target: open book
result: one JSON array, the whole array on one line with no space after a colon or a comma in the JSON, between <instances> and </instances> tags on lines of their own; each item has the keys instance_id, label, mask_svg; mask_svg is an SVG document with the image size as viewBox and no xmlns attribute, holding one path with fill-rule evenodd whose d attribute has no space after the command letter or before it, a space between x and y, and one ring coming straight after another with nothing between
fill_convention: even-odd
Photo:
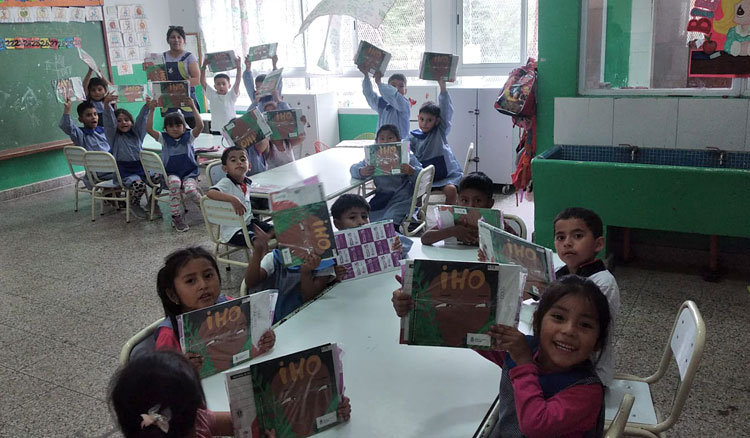
<instances>
[{"instance_id":1,"label":"open book","mask_svg":"<svg viewBox=\"0 0 750 438\"><path fill-rule=\"evenodd\" d=\"M473 227L477 227L479 222L486 222L496 227L503 228L503 215L501 211L496 209L468 207L464 207L452 205L437 205L437 225L438 229L442 229L451 227L457 224L461 224ZM452 245L465 244L459 241L456 237L451 237L444 240L445 245Z\"/></svg>"},{"instance_id":2,"label":"open book","mask_svg":"<svg viewBox=\"0 0 750 438\"><path fill-rule=\"evenodd\" d=\"M52 81L52 85L56 95L57 100L62 103L65 103L66 99L70 99L71 102L76 101L83 101L87 99L82 85L82 81L80 77L72 77L70 78L60 79Z\"/></svg>"},{"instance_id":3,"label":"open book","mask_svg":"<svg viewBox=\"0 0 750 438\"><path fill-rule=\"evenodd\" d=\"M378 221L358 227L335 232L336 247L338 252L337 259L337 265L345 267L347 272L343 281L367 276L398 268L400 264L401 256L400 251L392 250L395 240L399 239L392 221Z\"/></svg>"}]
</instances>

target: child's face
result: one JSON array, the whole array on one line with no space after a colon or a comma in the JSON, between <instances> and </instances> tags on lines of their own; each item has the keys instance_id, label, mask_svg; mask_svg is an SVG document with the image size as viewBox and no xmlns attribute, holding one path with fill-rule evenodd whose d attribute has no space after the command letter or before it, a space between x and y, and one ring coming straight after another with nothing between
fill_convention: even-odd
<instances>
[{"instance_id":1,"label":"child's face","mask_svg":"<svg viewBox=\"0 0 750 438\"><path fill-rule=\"evenodd\" d=\"M594 259L596 255L604 246L604 239L602 236L595 238L592 232L582 219L574 218L558 220L554 225L554 243L555 249L561 259L569 269L571 273L575 273L581 265Z\"/></svg>"},{"instance_id":2,"label":"child's face","mask_svg":"<svg viewBox=\"0 0 750 438\"><path fill-rule=\"evenodd\" d=\"M263 80L257 81L259 80L255 80L255 88L256 90L263 84Z\"/></svg>"},{"instance_id":3,"label":"child's face","mask_svg":"<svg viewBox=\"0 0 750 438\"><path fill-rule=\"evenodd\" d=\"M92 100L97 101L101 101L105 97L107 93L107 89L104 86L98 85L89 88L89 96Z\"/></svg>"},{"instance_id":4,"label":"child's face","mask_svg":"<svg viewBox=\"0 0 750 438\"><path fill-rule=\"evenodd\" d=\"M364 225L369 223L369 212L366 208L360 207L352 207L342 213L340 218L334 220L334 225L340 230L354 228Z\"/></svg>"},{"instance_id":5,"label":"child's face","mask_svg":"<svg viewBox=\"0 0 750 438\"><path fill-rule=\"evenodd\" d=\"M125 133L130 131L132 127L133 123L131 119L124 114L119 114L117 118L117 128L119 132Z\"/></svg>"},{"instance_id":6,"label":"child's face","mask_svg":"<svg viewBox=\"0 0 750 438\"><path fill-rule=\"evenodd\" d=\"M182 313L207 307L215 304L220 292L220 286L219 275L214 268L211 262L204 258L194 258L188 262L178 270L174 280L174 290L169 298L181 305Z\"/></svg>"},{"instance_id":7,"label":"child's face","mask_svg":"<svg viewBox=\"0 0 750 438\"><path fill-rule=\"evenodd\" d=\"M418 116L418 122L420 130L424 133L428 133L436 126L440 123L440 118L428 113L420 112Z\"/></svg>"},{"instance_id":8,"label":"child's face","mask_svg":"<svg viewBox=\"0 0 750 438\"><path fill-rule=\"evenodd\" d=\"M380 144L387 143L391 143L400 142L400 139L392 132L388 130L382 130L378 135L376 139L376 143Z\"/></svg>"},{"instance_id":9,"label":"child's face","mask_svg":"<svg viewBox=\"0 0 750 438\"><path fill-rule=\"evenodd\" d=\"M278 110L278 107L275 101L270 101L265 104L264 103L263 110L265 112Z\"/></svg>"},{"instance_id":10,"label":"child's face","mask_svg":"<svg viewBox=\"0 0 750 438\"><path fill-rule=\"evenodd\" d=\"M165 127L165 129L168 135L173 138L176 139L180 138L185 132L185 128L186 129L184 124L176 124L172 125L169 125Z\"/></svg>"},{"instance_id":11,"label":"child's face","mask_svg":"<svg viewBox=\"0 0 750 438\"><path fill-rule=\"evenodd\" d=\"M79 118L79 120L85 127L89 129L93 129L97 127L98 121L98 115L95 108L87 108Z\"/></svg>"},{"instance_id":12,"label":"child's face","mask_svg":"<svg viewBox=\"0 0 750 438\"><path fill-rule=\"evenodd\" d=\"M536 334L540 343L540 362L545 369L552 371L560 371L567 370L587 360L596 349L599 332L598 315L596 309L592 303L579 294L568 294L554 303L552 307L542 317L540 333Z\"/></svg>"},{"instance_id":13,"label":"child's face","mask_svg":"<svg viewBox=\"0 0 750 438\"><path fill-rule=\"evenodd\" d=\"M234 180L237 181L243 181L250 167L246 151L242 150L243 151L230 151L227 157L227 163L222 166L222 170Z\"/></svg>"},{"instance_id":14,"label":"child's face","mask_svg":"<svg viewBox=\"0 0 750 438\"><path fill-rule=\"evenodd\" d=\"M397 89L397 90L401 95L405 95L407 91L406 85L405 81L397 79L393 79L388 82L389 86L390 85Z\"/></svg>"},{"instance_id":15,"label":"child's face","mask_svg":"<svg viewBox=\"0 0 750 438\"><path fill-rule=\"evenodd\" d=\"M476 189L471 188L467 188L458 193L458 205L463 207L486 208L491 208L494 204L494 198L489 198L482 192Z\"/></svg>"},{"instance_id":16,"label":"child's face","mask_svg":"<svg viewBox=\"0 0 750 438\"><path fill-rule=\"evenodd\" d=\"M214 80L214 87L218 95L225 95L229 91L230 85L229 81L222 77Z\"/></svg>"}]
</instances>

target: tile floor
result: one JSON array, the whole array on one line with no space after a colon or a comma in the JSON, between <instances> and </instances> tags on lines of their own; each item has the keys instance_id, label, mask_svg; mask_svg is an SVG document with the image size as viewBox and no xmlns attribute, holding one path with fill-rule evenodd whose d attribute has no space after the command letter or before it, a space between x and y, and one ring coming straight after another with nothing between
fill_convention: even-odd
<instances>
[{"instance_id":1,"label":"tile floor","mask_svg":"<svg viewBox=\"0 0 750 438\"><path fill-rule=\"evenodd\" d=\"M0 437L118 437L105 402L108 379L117 367L117 355L126 338L162 315L155 290L155 277L164 256L178 247L207 243L204 226L197 206L188 213L189 233L174 234L167 219L153 222L135 219L126 225L123 213L110 212L91 223L89 199L82 200L80 212L73 212L73 196L70 186L0 204L0 416ZM689 437L750 437L750 382L747 365L750 337L745 333L750 325L750 297L747 280L725 280L717 284L705 283L695 274L657 271L638 267L618 267L615 272L622 295L622 310L616 330L617 369L645 375L655 369L679 305L685 299L695 300L708 326L708 346L687 406L670 436ZM516 207L514 195L499 197L499 207L523 217L533 231L533 203L525 201ZM238 290L241 273L236 268L224 277L223 286L228 293ZM655 397L662 407L671 399L671 387L658 387ZM666 380L675 383L674 372Z\"/></svg>"}]
</instances>

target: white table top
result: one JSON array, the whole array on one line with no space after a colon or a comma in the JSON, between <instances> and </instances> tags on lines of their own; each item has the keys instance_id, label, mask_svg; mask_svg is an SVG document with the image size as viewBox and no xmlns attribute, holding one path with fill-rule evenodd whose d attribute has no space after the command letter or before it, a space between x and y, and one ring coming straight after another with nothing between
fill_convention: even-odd
<instances>
[{"instance_id":1,"label":"white table top","mask_svg":"<svg viewBox=\"0 0 750 438\"><path fill-rule=\"evenodd\" d=\"M337 147L360 148L370 145L374 144L376 140L370 139L366 140L344 140L335 145Z\"/></svg>"}]
</instances>

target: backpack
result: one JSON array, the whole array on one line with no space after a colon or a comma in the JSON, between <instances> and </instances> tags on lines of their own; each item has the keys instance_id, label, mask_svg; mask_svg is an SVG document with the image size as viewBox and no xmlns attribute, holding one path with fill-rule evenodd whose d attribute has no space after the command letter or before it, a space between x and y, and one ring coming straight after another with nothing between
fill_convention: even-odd
<instances>
[{"instance_id":1,"label":"backpack","mask_svg":"<svg viewBox=\"0 0 750 438\"><path fill-rule=\"evenodd\" d=\"M529 117L535 114L536 110L536 94L537 64L535 59L529 58L526 65L512 70L495 103L494 107L498 112L515 117Z\"/></svg>"}]
</instances>

